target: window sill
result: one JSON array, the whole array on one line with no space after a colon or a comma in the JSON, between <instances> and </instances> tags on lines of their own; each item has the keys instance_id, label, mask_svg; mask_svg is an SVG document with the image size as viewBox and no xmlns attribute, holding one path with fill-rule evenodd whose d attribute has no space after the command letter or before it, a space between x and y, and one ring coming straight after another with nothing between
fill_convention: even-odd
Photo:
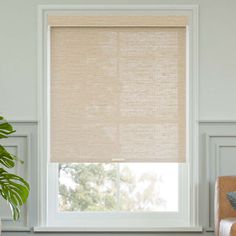
<instances>
[{"instance_id":1,"label":"window sill","mask_svg":"<svg viewBox=\"0 0 236 236\"><path fill-rule=\"evenodd\" d=\"M69 227L50 227L47 226L43 227L34 227L34 232L42 233L45 232L203 232L203 230L202 226L190 227L118 227Z\"/></svg>"}]
</instances>

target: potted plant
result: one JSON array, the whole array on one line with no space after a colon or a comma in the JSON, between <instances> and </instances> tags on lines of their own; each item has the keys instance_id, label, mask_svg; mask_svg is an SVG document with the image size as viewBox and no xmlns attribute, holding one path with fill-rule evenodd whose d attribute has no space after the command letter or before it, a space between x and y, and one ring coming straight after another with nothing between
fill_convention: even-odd
<instances>
[{"instance_id":1,"label":"potted plant","mask_svg":"<svg viewBox=\"0 0 236 236\"><path fill-rule=\"evenodd\" d=\"M17 175L8 172L8 170L15 166L16 161L23 163L23 161L19 160L16 156L10 153L0 144L0 194L7 202L11 208L12 216L14 220L18 220L20 216L20 208L26 201L28 197L30 189L29 184L21 177ZM0 139L8 138L10 134L14 133L15 131L12 126L12 125L7 122L1 115L0 117Z\"/></svg>"}]
</instances>

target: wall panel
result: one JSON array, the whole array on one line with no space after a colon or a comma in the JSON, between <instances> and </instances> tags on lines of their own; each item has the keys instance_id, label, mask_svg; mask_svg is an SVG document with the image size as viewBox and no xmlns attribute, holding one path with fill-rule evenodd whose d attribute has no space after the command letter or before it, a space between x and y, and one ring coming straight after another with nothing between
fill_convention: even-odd
<instances>
[{"instance_id":1,"label":"wall panel","mask_svg":"<svg viewBox=\"0 0 236 236\"><path fill-rule=\"evenodd\" d=\"M201 165L200 182L202 187L200 191L201 191L202 202L201 204L205 206L202 215L204 224L207 230L212 230L214 227L214 186L217 176L228 175L236 175L236 168L234 168L236 165L236 123L232 122L204 122L200 124L200 161Z\"/></svg>"}]
</instances>

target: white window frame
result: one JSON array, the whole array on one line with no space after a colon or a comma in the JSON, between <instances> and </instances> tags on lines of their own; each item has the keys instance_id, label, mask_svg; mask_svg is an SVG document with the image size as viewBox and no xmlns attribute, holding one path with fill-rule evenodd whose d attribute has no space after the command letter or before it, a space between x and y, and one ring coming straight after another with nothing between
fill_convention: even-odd
<instances>
[{"instance_id":1,"label":"white window frame","mask_svg":"<svg viewBox=\"0 0 236 236\"><path fill-rule=\"evenodd\" d=\"M189 200L188 193L188 175L187 168L182 165L178 166L178 185L179 189L178 194L178 206L179 208L178 212L59 212L58 209L58 163L48 163L48 172L50 175L48 178L48 186L50 186L50 193L48 193L48 201L51 205L48 205L47 226L61 226L87 228L106 228L108 224L110 228L131 228L141 226L143 228L179 226L184 227L189 225L189 218L188 209L184 209L184 205L187 205Z\"/></svg>"},{"instance_id":2,"label":"white window frame","mask_svg":"<svg viewBox=\"0 0 236 236\"><path fill-rule=\"evenodd\" d=\"M198 5L92 5L44 5L38 7L38 78L39 124L38 133L39 137L38 162L38 191L39 195L38 207L39 211L38 216L39 221L35 231L57 231L59 225L66 220L71 223L63 227L63 231L173 231L201 231L201 227L199 227L199 194L198 185L199 181L198 140ZM122 215L122 219L118 225L116 220L112 220L124 213L78 213L61 214L57 212L55 203L55 195L57 191L58 180L57 175L57 164L49 163L49 116L50 112L49 103L49 70L50 66L48 61L49 55L49 32L46 18L50 15L69 15L73 14L86 15L116 15L178 15L187 16L189 23L187 27L188 35L187 55L188 61L187 82L187 91L189 91L187 102L188 117L187 121L188 133L188 169L180 170L180 192L182 195L179 199L180 206L184 206L181 202L189 201L189 209L181 209L180 214L172 213L125 213L127 215ZM78 225L78 216L83 216L81 223L83 223ZM101 226L100 222L107 222ZM104 226L109 224L109 227ZM132 214L132 221L130 216Z\"/></svg>"}]
</instances>

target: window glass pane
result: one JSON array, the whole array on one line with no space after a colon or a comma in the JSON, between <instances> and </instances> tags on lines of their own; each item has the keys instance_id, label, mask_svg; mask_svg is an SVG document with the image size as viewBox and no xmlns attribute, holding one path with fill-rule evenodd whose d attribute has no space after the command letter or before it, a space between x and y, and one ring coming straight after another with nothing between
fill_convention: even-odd
<instances>
[{"instance_id":1,"label":"window glass pane","mask_svg":"<svg viewBox=\"0 0 236 236\"><path fill-rule=\"evenodd\" d=\"M129 163L127 164L120 164L120 181L119 192L120 210L129 211L178 211L178 164L150 163Z\"/></svg>"},{"instance_id":2,"label":"window glass pane","mask_svg":"<svg viewBox=\"0 0 236 236\"><path fill-rule=\"evenodd\" d=\"M105 211L116 210L116 165L112 164L96 164L63 164L59 165L59 211Z\"/></svg>"},{"instance_id":3,"label":"window glass pane","mask_svg":"<svg viewBox=\"0 0 236 236\"><path fill-rule=\"evenodd\" d=\"M178 211L178 164L168 163L123 163L119 164L115 163L110 164L92 163L85 163L81 164L59 164L59 191L58 195L59 203L59 211L72 211L76 212L81 211L128 211L132 212L137 211Z\"/></svg>"}]
</instances>

